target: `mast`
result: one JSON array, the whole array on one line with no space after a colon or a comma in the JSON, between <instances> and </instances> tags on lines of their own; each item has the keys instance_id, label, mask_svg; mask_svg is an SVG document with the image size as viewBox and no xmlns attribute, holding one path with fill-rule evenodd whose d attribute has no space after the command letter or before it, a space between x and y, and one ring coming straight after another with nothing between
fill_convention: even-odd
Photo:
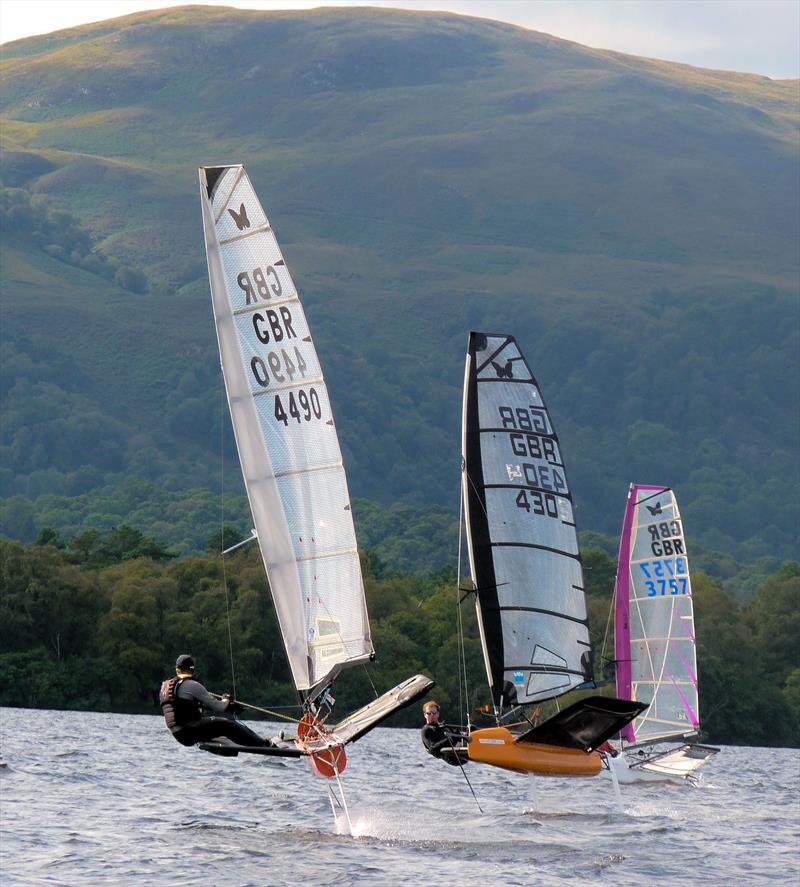
<instances>
[{"instance_id":1,"label":"mast","mask_svg":"<svg viewBox=\"0 0 800 887\"><path fill-rule=\"evenodd\" d=\"M495 710L554 698L593 678L582 572L572 501L557 436L535 379L513 336L472 332L469 337L465 377L462 429L462 482L471 573L476 588L477 610L484 658Z\"/></svg>"},{"instance_id":2,"label":"mast","mask_svg":"<svg viewBox=\"0 0 800 887\"><path fill-rule=\"evenodd\" d=\"M614 596L615 612L615 645L616 691L618 698L631 699L631 656L630 631L630 540L634 516L635 492L635 485L630 485L627 499L620 544ZM628 723L621 732L622 739L631 743L635 742L633 723Z\"/></svg>"},{"instance_id":3,"label":"mast","mask_svg":"<svg viewBox=\"0 0 800 887\"><path fill-rule=\"evenodd\" d=\"M479 632L488 685L493 690L496 681L502 678L502 657L497 643L489 645L487 637L496 638L501 637L497 591L488 525L482 467L480 456L480 432L478 418L477 375L472 370L474 359L471 332L469 349L466 359L462 412L462 492L470 572L475 586L475 602ZM492 697L497 717L499 697L492 691ZM481 604L482 600L486 602L485 612Z\"/></svg>"},{"instance_id":4,"label":"mast","mask_svg":"<svg viewBox=\"0 0 800 887\"><path fill-rule=\"evenodd\" d=\"M213 307L223 375L243 475L258 540L295 686L304 698L312 698L343 669L368 659L373 652L348 489L327 389L305 315L274 234L242 165L200 168L199 173L203 223Z\"/></svg>"}]
</instances>

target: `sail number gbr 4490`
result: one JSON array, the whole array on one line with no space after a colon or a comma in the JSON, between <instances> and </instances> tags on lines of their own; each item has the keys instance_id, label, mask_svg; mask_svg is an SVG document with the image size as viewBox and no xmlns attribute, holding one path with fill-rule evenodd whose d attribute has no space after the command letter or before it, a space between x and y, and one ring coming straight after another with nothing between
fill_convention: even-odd
<instances>
[{"instance_id":1,"label":"sail number gbr 4490","mask_svg":"<svg viewBox=\"0 0 800 887\"><path fill-rule=\"evenodd\" d=\"M322 416L322 407L319 393L315 387L293 389L296 384L304 382L309 376L309 365L302 352L303 343L311 344L311 336L299 337L294 326L306 327L305 317L301 322L295 320L290 307L284 305L273 308L260 307L249 312L252 330L258 343L257 350L250 358L250 369L255 382L260 389L278 388L290 390L274 393L274 416L285 428L292 421L299 423L320 420ZM317 374L311 373L311 382Z\"/></svg>"}]
</instances>

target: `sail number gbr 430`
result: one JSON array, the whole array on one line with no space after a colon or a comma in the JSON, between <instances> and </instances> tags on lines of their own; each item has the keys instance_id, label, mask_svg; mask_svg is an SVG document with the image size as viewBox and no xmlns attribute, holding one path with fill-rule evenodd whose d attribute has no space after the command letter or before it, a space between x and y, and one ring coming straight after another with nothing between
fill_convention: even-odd
<instances>
[{"instance_id":1,"label":"sail number gbr 430","mask_svg":"<svg viewBox=\"0 0 800 887\"><path fill-rule=\"evenodd\" d=\"M512 455L535 460L505 465L509 481L523 483L527 489L521 489L515 496L516 506L531 514L557 519L561 518L557 497L569 494L557 442L551 428L546 411L538 406L523 407L497 406L502 429L509 432L508 440Z\"/></svg>"}]
</instances>

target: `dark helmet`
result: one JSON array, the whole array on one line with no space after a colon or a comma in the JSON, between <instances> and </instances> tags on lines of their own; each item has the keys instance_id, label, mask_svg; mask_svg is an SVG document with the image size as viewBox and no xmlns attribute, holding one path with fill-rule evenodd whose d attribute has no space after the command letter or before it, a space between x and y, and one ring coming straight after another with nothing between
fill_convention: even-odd
<instances>
[{"instance_id":1,"label":"dark helmet","mask_svg":"<svg viewBox=\"0 0 800 887\"><path fill-rule=\"evenodd\" d=\"M195 670L195 664L192 656L185 654L181 654L177 659L175 664L176 672L181 673L188 673L193 674Z\"/></svg>"}]
</instances>

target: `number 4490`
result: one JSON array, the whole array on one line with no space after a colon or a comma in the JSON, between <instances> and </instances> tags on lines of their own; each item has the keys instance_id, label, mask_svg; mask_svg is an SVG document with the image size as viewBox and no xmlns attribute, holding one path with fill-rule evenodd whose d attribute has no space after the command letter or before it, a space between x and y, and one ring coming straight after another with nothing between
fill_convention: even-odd
<instances>
[{"instance_id":1,"label":"number 4490","mask_svg":"<svg viewBox=\"0 0 800 887\"><path fill-rule=\"evenodd\" d=\"M279 394L275 394L274 415L277 420L287 426L291 417L298 423L302 421L310 422L312 417L321 419L321 407L318 394L313 387L307 392L301 388L298 392L296 398L294 392L290 392L287 401L287 408L286 410Z\"/></svg>"}]
</instances>

